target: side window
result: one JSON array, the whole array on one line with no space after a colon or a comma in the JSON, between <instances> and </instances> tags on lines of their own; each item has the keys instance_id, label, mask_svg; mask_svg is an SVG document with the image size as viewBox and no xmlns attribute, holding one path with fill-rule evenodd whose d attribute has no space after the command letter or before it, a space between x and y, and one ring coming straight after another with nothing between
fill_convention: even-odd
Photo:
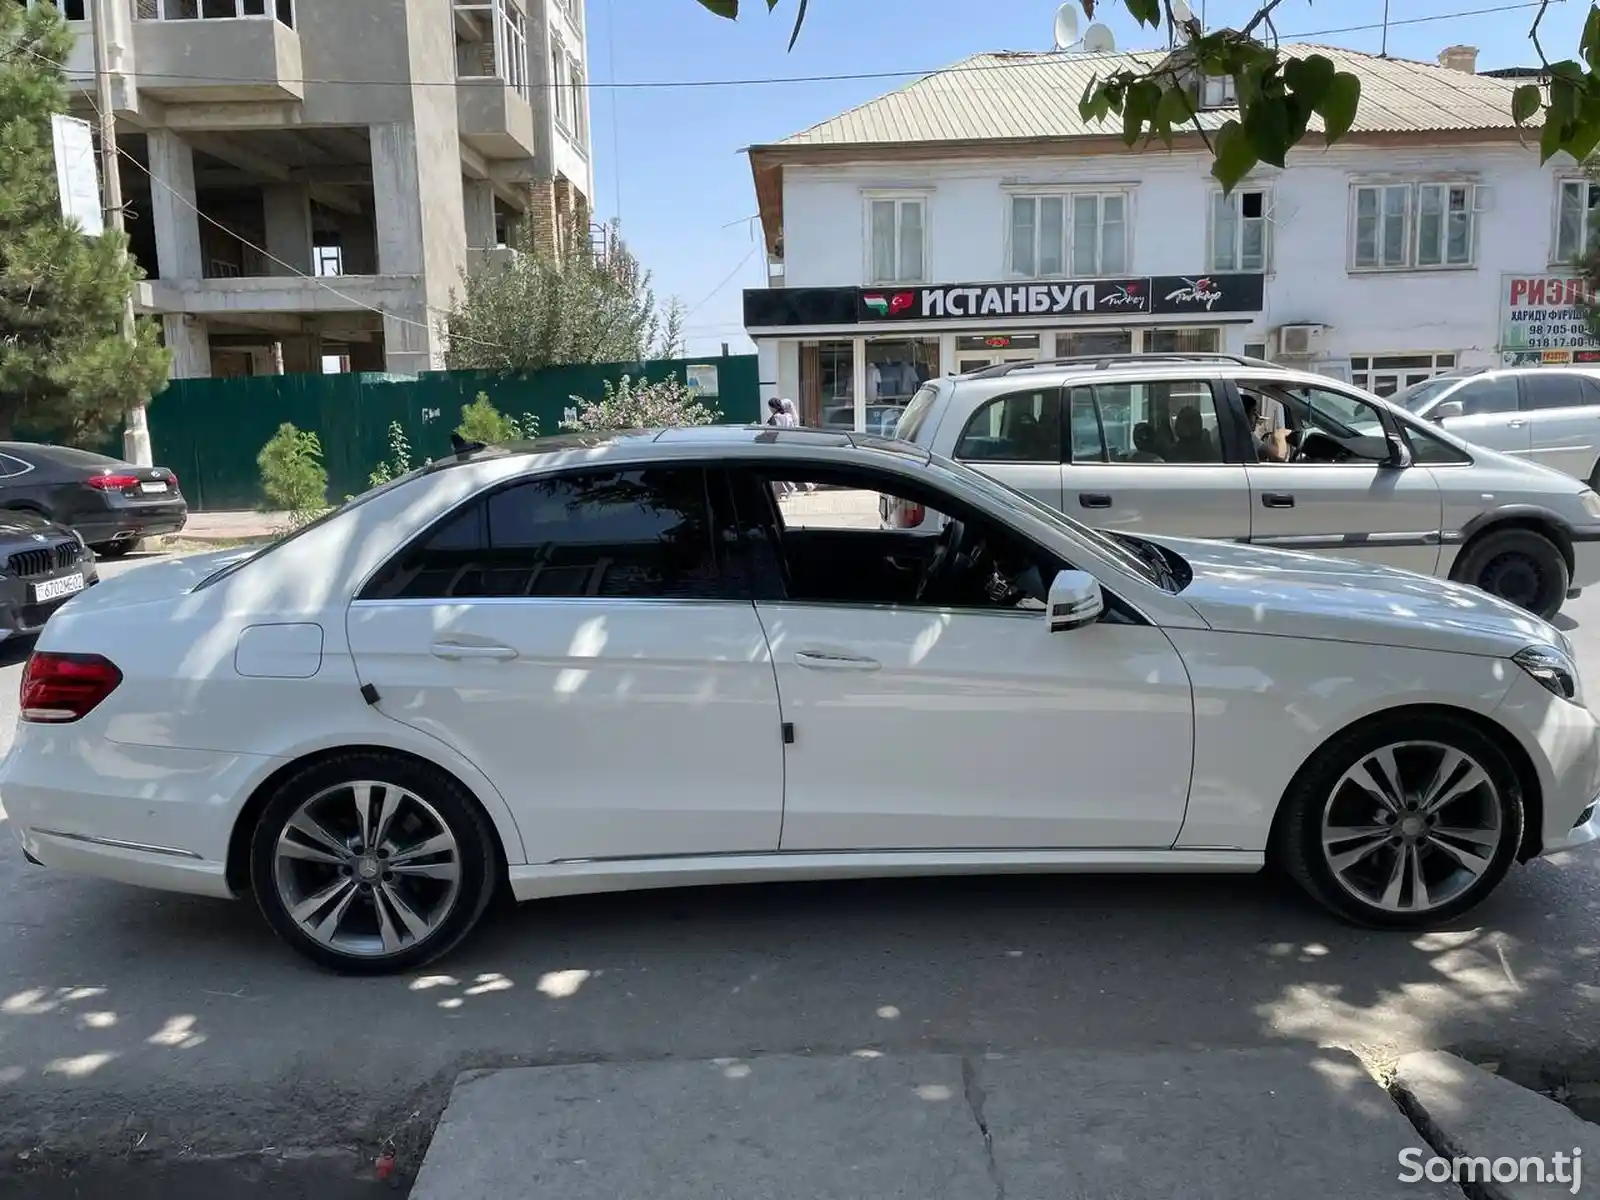
<instances>
[{"instance_id":1,"label":"side window","mask_svg":"<svg viewBox=\"0 0 1600 1200\"><path fill-rule=\"evenodd\" d=\"M1070 445L1070 461L1075 463L1107 461L1107 453L1101 421L1092 388L1076 387L1069 391L1068 410Z\"/></svg>"},{"instance_id":2,"label":"side window","mask_svg":"<svg viewBox=\"0 0 1600 1200\"><path fill-rule=\"evenodd\" d=\"M968 422L957 444L954 457L961 460L984 462L1060 462L1060 395L1057 389L1049 388L1007 394L989 401L980 407Z\"/></svg>"},{"instance_id":3,"label":"side window","mask_svg":"<svg viewBox=\"0 0 1600 1200\"><path fill-rule=\"evenodd\" d=\"M903 412L895 428L893 435L897 439L916 442L938 396L938 392L932 385L925 385L919 388Z\"/></svg>"},{"instance_id":4,"label":"side window","mask_svg":"<svg viewBox=\"0 0 1600 1200\"><path fill-rule=\"evenodd\" d=\"M1531 371L1522 376L1523 393L1527 409L1532 410L1577 407L1583 403L1583 394L1579 386L1581 377L1572 373L1552 371Z\"/></svg>"},{"instance_id":5,"label":"side window","mask_svg":"<svg viewBox=\"0 0 1600 1200\"><path fill-rule=\"evenodd\" d=\"M0 454L0 479L12 479L20 476L33 469L31 465L10 455Z\"/></svg>"},{"instance_id":6,"label":"side window","mask_svg":"<svg viewBox=\"0 0 1600 1200\"><path fill-rule=\"evenodd\" d=\"M1160 463L1221 463L1223 458L1217 408L1212 385L1207 381L1166 380L1147 382L1096 384L1093 389L1103 429L1109 462Z\"/></svg>"},{"instance_id":7,"label":"side window","mask_svg":"<svg viewBox=\"0 0 1600 1200\"><path fill-rule=\"evenodd\" d=\"M1271 389L1284 399L1288 413L1288 423L1297 433L1290 461L1296 464L1369 464L1383 461L1389 453L1383 416L1379 408L1367 401L1343 392L1314 385L1281 386Z\"/></svg>"},{"instance_id":8,"label":"side window","mask_svg":"<svg viewBox=\"0 0 1600 1200\"><path fill-rule=\"evenodd\" d=\"M1515 376L1501 375L1475 380L1464 385L1447 398L1461 401L1464 415L1469 416L1516 412L1520 405L1516 380Z\"/></svg>"},{"instance_id":9,"label":"side window","mask_svg":"<svg viewBox=\"0 0 1600 1200\"><path fill-rule=\"evenodd\" d=\"M1470 464L1472 460L1468 455L1426 431L1407 422L1399 422L1409 443L1414 463L1422 465Z\"/></svg>"},{"instance_id":10,"label":"side window","mask_svg":"<svg viewBox=\"0 0 1600 1200\"><path fill-rule=\"evenodd\" d=\"M541 478L519 483L471 502L422 541L402 552L367 589L366 598L515 598L722 599L732 594L715 555L705 475L699 470L644 468Z\"/></svg>"},{"instance_id":11,"label":"side window","mask_svg":"<svg viewBox=\"0 0 1600 1200\"><path fill-rule=\"evenodd\" d=\"M1582 380L1582 397L1581 404L1585 407L1600 407L1600 383L1591 377L1585 376Z\"/></svg>"}]
</instances>

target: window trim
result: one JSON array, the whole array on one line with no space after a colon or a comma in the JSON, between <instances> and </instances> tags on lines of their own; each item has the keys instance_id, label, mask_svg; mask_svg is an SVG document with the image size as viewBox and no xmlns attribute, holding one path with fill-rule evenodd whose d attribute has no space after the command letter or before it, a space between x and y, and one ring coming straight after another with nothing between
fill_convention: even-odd
<instances>
[{"instance_id":1,"label":"window trim","mask_svg":"<svg viewBox=\"0 0 1600 1200\"><path fill-rule=\"evenodd\" d=\"M1230 75L1201 75L1197 92L1197 108L1201 111L1211 111L1238 107L1237 86L1236 79Z\"/></svg>"},{"instance_id":2,"label":"window trim","mask_svg":"<svg viewBox=\"0 0 1600 1200\"><path fill-rule=\"evenodd\" d=\"M1425 351L1411 352L1369 352L1349 354L1342 362L1350 374L1343 382L1388 400L1369 385L1376 375L1393 373L1399 376L1402 382L1393 395L1410 385L1403 382L1404 375L1409 372L1422 370L1424 368L1379 368L1374 365L1382 358L1410 358L1427 356L1432 359L1431 373L1426 378L1433 378L1460 367L1461 351ZM1358 359L1368 364L1360 370L1354 365ZM1450 363L1440 363L1440 358L1450 358ZM1367 383L1356 382L1358 376L1362 377Z\"/></svg>"},{"instance_id":3,"label":"window trim","mask_svg":"<svg viewBox=\"0 0 1600 1200\"><path fill-rule=\"evenodd\" d=\"M932 265L932 198L935 190L929 188L877 188L861 190L861 205L864 259L862 276L865 287L926 286L929 281L937 278ZM875 277L873 245L872 209L874 202L896 201L895 248L896 275L900 274L900 203L914 201L922 206L922 272L918 279L879 279Z\"/></svg>"},{"instance_id":4,"label":"window trim","mask_svg":"<svg viewBox=\"0 0 1600 1200\"><path fill-rule=\"evenodd\" d=\"M1594 222L1584 219L1589 210L1587 203L1588 195L1580 193L1580 213L1579 246L1573 258L1562 258L1560 251L1561 217L1565 188L1574 185L1586 185L1590 191L1600 190L1600 180L1578 175L1563 174L1555 176L1554 185L1554 208L1550 239L1549 266L1570 267L1574 261L1583 258L1591 249L1600 248L1600 232L1596 231Z\"/></svg>"},{"instance_id":5,"label":"window trim","mask_svg":"<svg viewBox=\"0 0 1600 1200\"><path fill-rule=\"evenodd\" d=\"M1479 269L1480 216L1483 185L1473 176L1448 174L1403 178L1377 176L1351 178L1347 200L1347 273L1355 275L1470 271ZM1467 190L1468 256L1466 263L1418 263L1421 229L1420 212L1421 188L1440 187L1446 189L1446 202L1448 206L1448 189L1459 187ZM1382 193L1395 188L1406 189L1406 206L1403 237L1404 259L1400 264L1390 265L1383 263L1383 220ZM1359 196L1364 189L1380 192L1377 263L1364 265L1357 261L1358 247ZM1443 215L1442 236L1448 249L1447 210Z\"/></svg>"},{"instance_id":6,"label":"window trim","mask_svg":"<svg viewBox=\"0 0 1600 1200\"><path fill-rule=\"evenodd\" d=\"M1212 273L1243 272L1269 274L1273 272L1274 248L1272 212L1272 186L1266 183L1250 184L1246 181L1228 195L1219 188L1211 188L1208 194L1207 209L1206 261ZM1253 270L1243 265L1242 238L1245 218L1242 214L1242 196L1247 193L1259 193L1262 197L1262 266ZM1217 201L1226 195L1235 208L1234 252L1227 267L1217 266L1217 231L1216 208Z\"/></svg>"},{"instance_id":7,"label":"window trim","mask_svg":"<svg viewBox=\"0 0 1600 1200\"><path fill-rule=\"evenodd\" d=\"M571 136L571 114L562 110L571 104L568 66L569 60L563 39L553 32L549 40L549 55L551 103L551 118L558 130Z\"/></svg>"},{"instance_id":8,"label":"window trim","mask_svg":"<svg viewBox=\"0 0 1600 1200\"><path fill-rule=\"evenodd\" d=\"M1083 184L1075 186L1005 186L1002 278L1009 280L1025 280L1122 278L1130 274L1134 257L1133 237L1135 225L1133 189L1122 185ZM1061 199L1063 204L1062 271L1058 274L1044 274L1037 269L1040 230L1037 204L1045 199ZM1078 273L1073 266L1073 204L1076 198L1093 196L1098 202L1096 236L1096 271L1089 273ZM1032 275L1017 273L1014 268L1014 205L1019 200L1030 200L1035 203L1034 246L1035 271ZM1123 207L1123 262L1121 270L1105 270L1103 203L1108 196L1121 199Z\"/></svg>"}]
</instances>

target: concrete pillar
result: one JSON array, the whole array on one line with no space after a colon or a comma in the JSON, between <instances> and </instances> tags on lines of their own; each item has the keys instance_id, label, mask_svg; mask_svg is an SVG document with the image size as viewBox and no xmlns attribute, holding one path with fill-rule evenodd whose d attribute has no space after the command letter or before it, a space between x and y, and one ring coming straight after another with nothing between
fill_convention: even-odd
<instances>
[{"instance_id":1,"label":"concrete pillar","mask_svg":"<svg viewBox=\"0 0 1600 1200\"><path fill-rule=\"evenodd\" d=\"M435 369L436 339L427 309L420 305L412 305L384 314L385 370L391 373L413 375Z\"/></svg>"},{"instance_id":2,"label":"concrete pillar","mask_svg":"<svg viewBox=\"0 0 1600 1200\"><path fill-rule=\"evenodd\" d=\"M382 372L386 369L383 343L377 339L369 341L352 341L347 348L351 372Z\"/></svg>"},{"instance_id":3,"label":"concrete pillar","mask_svg":"<svg viewBox=\"0 0 1600 1200\"><path fill-rule=\"evenodd\" d=\"M313 238L309 188L303 185L279 184L264 187L262 192L265 230L265 248L272 257L267 262L268 275L275 276L309 275L313 273Z\"/></svg>"},{"instance_id":4,"label":"concrete pillar","mask_svg":"<svg viewBox=\"0 0 1600 1200\"><path fill-rule=\"evenodd\" d=\"M204 268L198 213L196 209L195 180L192 148L181 137L169 131L157 129L148 132L149 170L158 183L151 187L151 212L156 238L158 278L170 281L203 278Z\"/></svg>"},{"instance_id":5,"label":"concrete pillar","mask_svg":"<svg viewBox=\"0 0 1600 1200\"><path fill-rule=\"evenodd\" d=\"M528 184L529 203L523 218L529 250L553 256L558 252L558 222L554 183L547 179Z\"/></svg>"},{"instance_id":6,"label":"concrete pillar","mask_svg":"<svg viewBox=\"0 0 1600 1200\"><path fill-rule=\"evenodd\" d=\"M310 333L285 337L281 340L283 368L284 374L322 374L322 340L320 334Z\"/></svg>"},{"instance_id":7,"label":"concrete pillar","mask_svg":"<svg viewBox=\"0 0 1600 1200\"><path fill-rule=\"evenodd\" d=\"M373 172L374 213L379 273L421 275L424 269L424 232L422 198L415 128L404 124L384 124L371 126L370 137Z\"/></svg>"},{"instance_id":8,"label":"concrete pillar","mask_svg":"<svg viewBox=\"0 0 1600 1200\"><path fill-rule=\"evenodd\" d=\"M492 250L496 244L496 218L493 185L487 181L463 179L463 197L467 246L473 250Z\"/></svg>"},{"instance_id":9,"label":"concrete pillar","mask_svg":"<svg viewBox=\"0 0 1600 1200\"><path fill-rule=\"evenodd\" d=\"M171 354L171 379L208 378L213 374L208 334L200 318L180 313L170 313L163 316L164 342Z\"/></svg>"}]
</instances>

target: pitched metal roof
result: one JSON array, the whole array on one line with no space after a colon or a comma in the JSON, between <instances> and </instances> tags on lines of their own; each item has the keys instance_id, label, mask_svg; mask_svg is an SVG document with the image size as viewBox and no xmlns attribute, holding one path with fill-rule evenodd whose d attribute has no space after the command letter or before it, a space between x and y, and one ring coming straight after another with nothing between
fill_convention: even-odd
<instances>
[{"instance_id":1,"label":"pitched metal roof","mask_svg":"<svg viewBox=\"0 0 1600 1200\"><path fill-rule=\"evenodd\" d=\"M1082 120L1078 103L1093 79L1124 69L1145 71L1165 59L1165 52L1074 54L1055 52L1004 52L979 54L780 141L783 148L1093 137L1121 132L1115 119L1102 124ZM1517 81L1469 73L1432 64L1374 56L1336 47L1299 44L1281 48L1289 56L1324 55L1362 80L1362 95L1353 133L1390 133L1513 129L1509 104ZM1202 113L1203 125L1215 129L1237 112L1224 109Z\"/></svg>"}]
</instances>

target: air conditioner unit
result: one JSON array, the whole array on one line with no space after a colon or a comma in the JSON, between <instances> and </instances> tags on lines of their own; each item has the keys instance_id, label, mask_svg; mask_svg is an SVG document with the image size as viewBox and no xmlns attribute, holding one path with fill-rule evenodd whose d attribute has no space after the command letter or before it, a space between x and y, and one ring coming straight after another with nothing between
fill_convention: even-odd
<instances>
[{"instance_id":1,"label":"air conditioner unit","mask_svg":"<svg viewBox=\"0 0 1600 1200\"><path fill-rule=\"evenodd\" d=\"M1277 332L1277 356L1285 358L1313 357L1318 353L1320 342L1327 328L1322 324L1292 324L1280 327Z\"/></svg>"}]
</instances>

